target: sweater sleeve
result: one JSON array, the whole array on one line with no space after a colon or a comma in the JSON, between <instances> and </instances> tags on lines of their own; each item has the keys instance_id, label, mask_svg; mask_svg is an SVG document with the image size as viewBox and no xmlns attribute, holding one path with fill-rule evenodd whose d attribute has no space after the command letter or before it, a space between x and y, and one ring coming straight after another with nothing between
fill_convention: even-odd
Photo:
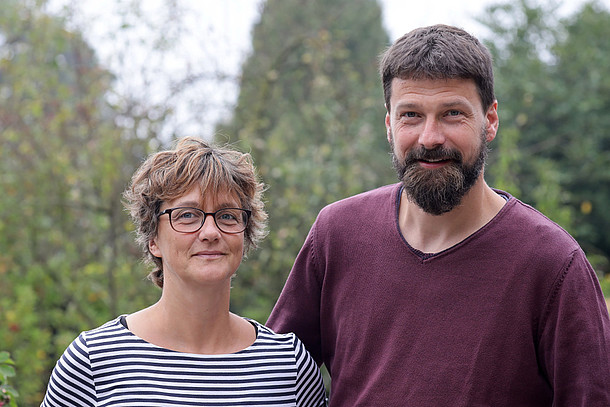
<instances>
[{"instance_id":1,"label":"sweater sleeve","mask_svg":"<svg viewBox=\"0 0 610 407\"><path fill-rule=\"evenodd\" d=\"M51 375L46 393L41 405L41 407L55 407L96 406L95 389L87 344L86 342L85 333L81 333L69 346L58 361Z\"/></svg>"},{"instance_id":2,"label":"sweater sleeve","mask_svg":"<svg viewBox=\"0 0 610 407\"><path fill-rule=\"evenodd\" d=\"M326 397L324 385L320 371L318 367L305 348L302 342L294 335L294 346L297 371L296 393L297 407L321 407L326 406Z\"/></svg>"},{"instance_id":3,"label":"sweater sleeve","mask_svg":"<svg viewBox=\"0 0 610 407\"><path fill-rule=\"evenodd\" d=\"M281 333L293 332L300 338L311 355L318 365L323 364L320 325L320 303L321 293L320 272L316 256L316 239L317 227L314 223L300 251L278 300L266 324L275 331Z\"/></svg>"},{"instance_id":4,"label":"sweater sleeve","mask_svg":"<svg viewBox=\"0 0 610 407\"><path fill-rule=\"evenodd\" d=\"M539 348L541 366L545 369L554 393L553 407L581 407L610 406L610 320L598 280L584 253L578 248L565 264L555 283L547 301L546 311L541 321Z\"/></svg>"}]
</instances>

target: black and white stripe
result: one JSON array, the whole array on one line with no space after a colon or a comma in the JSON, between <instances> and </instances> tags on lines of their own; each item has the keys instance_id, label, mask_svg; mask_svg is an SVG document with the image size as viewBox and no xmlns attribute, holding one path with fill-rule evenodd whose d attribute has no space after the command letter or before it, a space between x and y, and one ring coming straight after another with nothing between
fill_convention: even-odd
<instances>
[{"instance_id":1,"label":"black and white stripe","mask_svg":"<svg viewBox=\"0 0 610 407\"><path fill-rule=\"evenodd\" d=\"M41 407L62 406L269 406L325 406L324 388L319 370L299 339L293 334L277 334L255 321L251 321L257 329L257 338L253 345L237 353L220 355L204 355L183 353L158 347L138 338L121 325L118 318L96 329L81 333L66 350L55 366Z\"/></svg>"}]
</instances>

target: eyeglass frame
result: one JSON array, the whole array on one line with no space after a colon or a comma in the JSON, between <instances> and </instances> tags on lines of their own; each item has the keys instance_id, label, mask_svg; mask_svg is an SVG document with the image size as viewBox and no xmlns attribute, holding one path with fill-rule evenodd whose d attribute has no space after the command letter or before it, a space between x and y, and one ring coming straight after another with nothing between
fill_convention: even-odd
<instances>
[{"instance_id":1,"label":"eyeglass frame","mask_svg":"<svg viewBox=\"0 0 610 407\"><path fill-rule=\"evenodd\" d=\"M169 222L172 229L178 233L195 233L199 231L204 225L208 215L211 215L218 230L226 234L236 234L244 232L247 229L252 212L252 211L247 209L241 208L236 208L232 207L222 208L214 212L206 212L198 208L185 206L183 207L178 207L170 208L166 209L160 213L157 217L159 218L163 215L168 214ZM188 232L179 231L174 227L171 214L174 210L178 210L179 209L190 209L198 211L203 213L203 218L201 223L199 227L195 230ZM227 210L233 210L238 210L243 211L246 215L246 219L244 228L240 231L234 232L228 232L224 230L219 226L215 215L220 212Z\"/></svg>"}]
</instances>

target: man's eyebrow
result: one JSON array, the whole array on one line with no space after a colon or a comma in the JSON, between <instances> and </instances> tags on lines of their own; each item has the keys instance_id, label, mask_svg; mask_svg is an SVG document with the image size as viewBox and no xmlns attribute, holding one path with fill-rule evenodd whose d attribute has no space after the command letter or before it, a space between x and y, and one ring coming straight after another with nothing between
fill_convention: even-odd
<instances>
[{"instance_id":1,"label":"man's eyebrow","mask_svg":"<svg viewBox=\"0 0 610 407\"><path fill-rule=\"evenodd\" d=\"M421 103L407 102L401 102L396 105L395 108L404 110L405 109L419 109L422 105ZM459 107L468 105L469 104L461 100L450 101L441 103L440 106L443 108Z\"/></svg>"},{"instance_id":2,"label":"man's eyebrow","mask_svg":"<svg viewBox=\"0 0 610 407\"><path fill-rule=\"evenodd\" d=\"M414 109L420 107L421 105L417 103L405 102L401 102L396 105L396 109Z\"/></svg>"},{"instance_id":3,"label":"man's eyebrow","mask_svg":"<svg viewBox=\"0 0 610 407\"><path fill-rule=\"evenodd\" d=\"M458 107L466 106L468 104L464 102L459 100L454 101L446 102L440 105L445 108Z\"/></svg>"}]
</instances>

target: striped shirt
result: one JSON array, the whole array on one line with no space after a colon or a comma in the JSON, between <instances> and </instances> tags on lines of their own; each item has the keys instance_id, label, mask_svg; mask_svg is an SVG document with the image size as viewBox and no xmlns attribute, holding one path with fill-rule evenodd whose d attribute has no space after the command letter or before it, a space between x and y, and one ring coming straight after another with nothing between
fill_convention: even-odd
<instances>
[{"instance_id":1,"label":"striped shirt","mask_svg":"<svg viewBox=\"0 0 610 407\"><path fill-rule=\"evenodd\" d=\"M155 346L134 335L120 323L120 316L95 329L82 333L71 343L57 363L52 373L42 407L61 406L291 406L326 406L325 393L320 371L299 339L293 334L277 334L255 321L249 320L257 330L256 342L244 350L232 354L208 355L183 353Z\"/></svg>"}]
</instances>

